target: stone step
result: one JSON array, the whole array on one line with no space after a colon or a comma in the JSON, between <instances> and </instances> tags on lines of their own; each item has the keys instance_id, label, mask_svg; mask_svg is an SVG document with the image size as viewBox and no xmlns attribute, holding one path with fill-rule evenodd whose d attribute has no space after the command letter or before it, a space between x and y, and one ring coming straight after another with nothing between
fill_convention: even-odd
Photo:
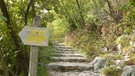
<instances>
[{"instance_id":1,"label":"stone step","mask_svg":"<svg viewBox=\"0 0 135 76\"><path fill-rule=\"evenodd\" d=\"M53 52L58 53L69 54L75 54L77 52L73 51L55 51Z\"/></svg>"},{"instance_id":2,"label":"stone step","mask_svg":"<svg viewBox=\"0 0 135 76\"><path fill-rule=\"evenodd\" d=\"M64 45L65 47L65 44L61 43L55 43L54 46L56 45L59 46L63 46Z\"/></svg>"},{"instance_id":3,"label":"stone step","mask_svg":"<svg viewBox=\"0 0 135 76\"><path fill-rule=\"evenodd\" d=\"M72 49L74 48L70 46L60 45L56 45L53 47L61 49Z\"/></svg>"},{"instance_id":4,"label":"stone step","mask_svg":"<svg viewBox=\"0 0 135 76\"><path fill-rule=\"evenodd\" d=\"M64 53L66 54L60 53L55 53L54 55L58 57L61 57L59 56L64 57L86 57L81 54L68 54Z\"/></svg>"},{"instance_id":5,"label":"stone step","mask_svg":"<svg viewBox=\"0 0 135 76\"><path fill-rule=\"evenodd\" d=\"M64 71L62 72L69 71L80 71L89 70L93 70L93 66L87 63L81 63L71 62L73 63L69 62L56 62L48 64L49 69L52 71Z\"/></svg>"},{"instance_id":6,"label":"stone step","mask_svg":"<svg viewBox=\"0 0 135 76\"><path fill-rule=\"evenodd\" d=\"M87 58L83 57L53 57L53 60L56 61L69 62L87 62L88 61Z\"/></svg>"},{"instance_id":7,"label":"stone step","mask_svg":"<svg viewBox=\"0 0 135 76\"><path fill-rule=\"evenodd\" d=\"M49 76L95 76L93 71L84 71L78 72L74 71L66 72L61 72L51 71L49 74ZM99 76L99 75L98 74L98 76Z\"/></svg>"},{"instance_id":8,"label":"stone step","mask_svg":"<svg viewBox=\"0 0 135 76\"><path fill-rule=\"evenodd\" d=\"M60 49L58 50L65 51L77 51L74 49Z\"/></svg>"},{"instance_id":9,"label":"stone step","mask_svg":"<svg viewBox=\"0 0 135 76\"><path fill-rule=\"evenodd\" d=\"M68 48L54 48L60 51L77 51L75 49L71 48L70 49Z\"/></svg>"},{"instance_id":10,"label":"stone step","mask_svg":"<svg viewBox=\"0 0 135 76\"><path fill-rule=\"evenodd\" d=\"M63 49L59 48L61 49L57 48L57 50L62 51L77 51L74 49Z\"/></svg>"}]
</instances>

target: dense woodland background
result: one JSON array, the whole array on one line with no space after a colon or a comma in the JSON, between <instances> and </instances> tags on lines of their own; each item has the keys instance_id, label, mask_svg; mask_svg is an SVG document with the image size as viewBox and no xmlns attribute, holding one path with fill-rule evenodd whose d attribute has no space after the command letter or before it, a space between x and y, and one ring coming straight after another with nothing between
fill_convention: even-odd
<instances>
[{"instance_id":1,"label":"dense woodland background","mask_svg":"<svg viewBox=\"0 0 135 76\"><path fill-rule=\"evenodd\" d=\"M79 49L80 49L80 51L88 56L90 60L97 56L105 57L109 59L107 65L113 64L113 60L120 59L124 59L125 54L126 55L130 56L130 60L125 63L125 65L128 64L132 65L135 64L135 57L133 57L135 54L135 29L134 31L135 25L135 0L0 0L0 55L0 74L2 74L5 76L27 76L29 63L29 46L27 46L23 45L19 37L18 36L19 31L26 25L32 25L32 21L34 17L38 15L42 16L41 27L46 27L50 29L50 46L47 48L41 48L42 52L44 50L45 53L39 53L41 57L39 57L39 62L41 61L45 61L47 64L50 60L51 55L48 51L52 50L54 48L51 46L53 41L55 41L64 42L73 46ZM45 60L42 60L43 55L41 55L46 53L50 54L45 55ZM114 74L114 69L113 72L108 72Z\"/></svg>"}]
</instances>

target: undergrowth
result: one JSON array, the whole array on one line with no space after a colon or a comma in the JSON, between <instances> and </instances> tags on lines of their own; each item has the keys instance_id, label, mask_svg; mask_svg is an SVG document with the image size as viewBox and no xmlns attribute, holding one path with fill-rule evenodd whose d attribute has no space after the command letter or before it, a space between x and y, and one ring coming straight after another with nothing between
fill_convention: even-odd
<instances>
[{"instance_id":1,"label":"undergrowth","mask_svg":"<svg viewBox=\"0 0 135 76\"><path fill-rule=\"evenodd\" d=\"M111 66L113 67L108 67L102 70L101 74L105 75L106 76L120 76L120 75L122 71L117 69L115 66Z\"/></svg>"},{"instance_id":2,"label":"undergrowth","mask_svg":"<svg viewBox=\"0 0 135 76\"><path fill-rule=\"evenodd\" d=\"M80 52L85 52L86 55L90 60L97 56L98 56L100 51L98 50L100 50L99 47L101 47L102 43L100 40L100 35L101 37L100 32L96 31L99 29L97 27L97 30L95 30L96 28L92 31L90 31L88 30L92 27L85 26L83 29L79 29L79 28L76 30L72 32L67 33L67 35L65 37L65 41L66 43L71 45L72 46L76 47L78 49L82 51Z\"/></svg>"},{"instance_id":3,"label":"undergrowth","mask_svg":"<svg viewBox=\"0 0 135 76\"><path fill-rule=\"evenodd\" d=\"M51 62L53 54L54 47L52 45L48 45L50 46L40 48L39 53L39 59L38 63L39 61L38 67L37 76L49 76L48 73L48 69L47 65L50 61Z\"/></svg>"}]
</instances>

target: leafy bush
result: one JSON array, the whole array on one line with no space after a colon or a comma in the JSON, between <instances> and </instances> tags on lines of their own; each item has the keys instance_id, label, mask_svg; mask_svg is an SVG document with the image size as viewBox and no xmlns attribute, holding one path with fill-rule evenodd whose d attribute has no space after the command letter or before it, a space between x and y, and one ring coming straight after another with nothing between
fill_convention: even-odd
<instances>
[{"instance_id":1,"label":"leafy bush","mask_svg":"<svg viewBox=\"0 0 135 76\"><path fill-rule=\"evenodd\" d=\"M50 34L51 38L50 36L51 40L56 41L54 40L59 41L61 40L62 42L62 39L65 35L68 30L69 23L65 20L67 19L62 18L64 19L57 18L59 19L55 19L51 24L48 23L47 27L48 27L50 31Z\"/></svg>"},{"instance_id":2,"label":"leafy bush","mask_svg":"<svg viewBox=\"0 0 135 76\"><path fill-rule=\"evenodd\" d=\"M52 45L48 45L50 46L40 48L39 53L39 58L37 59L39 59L38 63L39 61L38 71L37 72L37 76L48 76L48 72L47 68L48 70L47 65L50 61L51 63L52 57L54 54L53 55L54 47Z\"/></svg>"},{"instance_id":3,"label":"leafy bush","mask_svg":"<svg viewBox=\"0 0 135 76\"><path fill-rule=\"evenodd\" d=\"M101 72L101 74L105 75L106 76L120 76L120 75L122 71L115 68L117 67L113 66L112 67L108 67L103 69Z\"/></svg>"},{"instance_id":4,"label":"leafy bush","mask_svg":"<svg viewBox=\"0 0 135 76\"><path fill-rule=\"evenodd\" d=\"M115 60L122 60L123 58L123 56L119 54L114 56Z\"/></svg>"}]
</instances>

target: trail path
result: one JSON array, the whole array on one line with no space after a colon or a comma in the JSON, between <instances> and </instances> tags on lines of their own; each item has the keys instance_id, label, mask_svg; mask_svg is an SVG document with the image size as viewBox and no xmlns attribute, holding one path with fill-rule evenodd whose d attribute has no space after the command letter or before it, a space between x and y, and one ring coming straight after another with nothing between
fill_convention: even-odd
<instances>
[{"instance_id":1,"label":"trail path","mask_svg":"<svg viewBox=\"0 0 135 76\"><path fill-rule=\"evenodd\" d=\"M54 62L53 62L49 64L48 63L49 68L50 72L49 70L50 75L48 76L98 76L98 73L96 73L92 70L94 69L92 65L89 63L88 64L88 60L84 55L77 53L77 51L73 48L72 47L61 44L55 44L54 47L56 48L55 51L55 56L53 58Z\"/></svg>"}]
</instances>

